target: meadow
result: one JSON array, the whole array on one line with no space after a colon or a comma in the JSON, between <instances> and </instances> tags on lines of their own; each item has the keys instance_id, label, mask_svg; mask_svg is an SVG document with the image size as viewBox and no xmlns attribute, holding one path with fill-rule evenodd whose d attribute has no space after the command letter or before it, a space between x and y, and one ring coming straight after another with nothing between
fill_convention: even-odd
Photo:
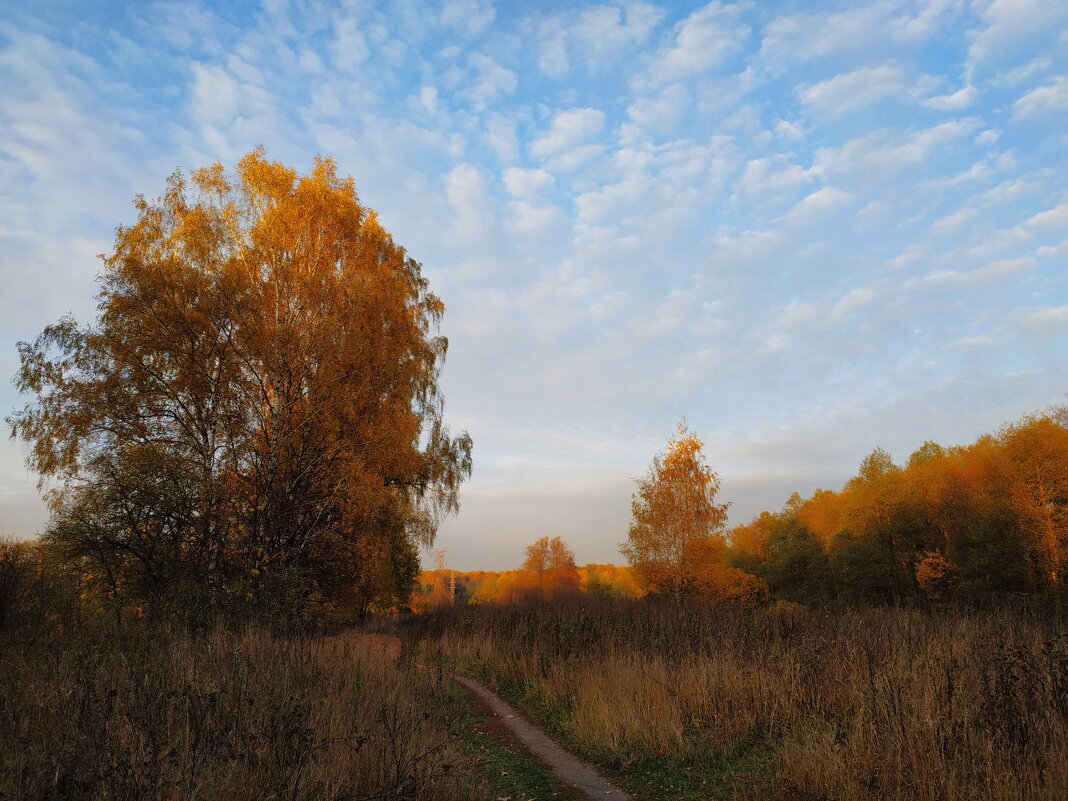
<instances>
[{"instance_id":1,"label":"meadow","mask_svg":"<svg viewBox=\"0 0 1068 801\"><path fill-rule=\"evenodd\" d=\"M1068 788L1068 638L1063 626L1035 608L989 611L952 607L927 610L892 608L816 610L781 601L753 612L708 605L582 599L568 603L456 607L387 624L417 646L421 659L483 680L641 799L800 799L806 801L921 801L1063 799Z\"/></svg>"},{"instance_id":2,"label":"meadow","mask_svg":"<svg viewBox=\"0 0 1068 801\"><path fill-rule=\"evenodd\" d=\"M457 691L443 692L426 671L399 662L396 650L357 634L273 634L262 628L179 634L155 633L130 628L4 641L0 651L0 798L11 801L173 799L385 801L389 799L483 799L492 796L478 766L460 740L466 714Z\"/></svg>"}]
</instances>

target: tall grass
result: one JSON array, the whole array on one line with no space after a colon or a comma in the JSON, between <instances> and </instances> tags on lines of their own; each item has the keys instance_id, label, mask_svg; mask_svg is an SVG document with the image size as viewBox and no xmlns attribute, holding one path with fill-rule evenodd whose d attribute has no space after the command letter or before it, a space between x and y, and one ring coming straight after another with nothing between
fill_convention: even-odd
<instances>
[{"instance_id":1,"label":"tall grass","mask_svg":"<svg viewBox=\"0 0 1068 801\"><path fill-rule=\"evenodd\" d=\"M259 629L235 633L220 629L210 634L177 636L132 631L43 637L31 643L8 640L0 646L0 798L22 801L37 799L202 799L302 801L376 799L471 799L485 797L485 788L472 778L458 745L453 711L440 703L428 673L398 661L396 653L357 636L275 636Z\"/></svg>"},{"instance_id":2,"label":"tall grass","mask_svg":"<svg viewBox=\"0 0 1068 801\"><path fill-rule=\"evenodd\" d=\"M408 633L421 641L425 657L483 677L555 730L577 750L623 778L656 765L691 777L716 765L730 769L731 754L748 754L743 777L717 792L740 798L942 801L1058 799L1068 798L1068 639L1055 623L1024 613L879 609L830 612L783 604L749 613L706 607L681 608L638 602L540 606L491 606L451 610L422 617ZM722 784L720 777L705 775L702 780Z\"/></svg>"}]
</instances>

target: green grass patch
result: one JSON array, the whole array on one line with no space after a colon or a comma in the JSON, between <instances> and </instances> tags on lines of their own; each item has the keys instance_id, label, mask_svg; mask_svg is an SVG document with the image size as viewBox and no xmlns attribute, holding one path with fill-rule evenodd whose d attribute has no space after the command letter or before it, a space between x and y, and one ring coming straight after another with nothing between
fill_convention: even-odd
<instances>
[{"instance_id":1,"label":"green grass patch","mask_svg":"<svg viewBox=\"0 0 1068 801\"><path fill-rule=\"evenodd\" d=\"M767 739L742 739L727 748L704 750L698 736L688 740L690 756L682 757L630 755L621 759L619 755L587 754L588 758L616 780L626 790L647 801L697 801L701 799L736 799L765 798L774 782L779 760L776 743Z\"/></svg>"}]
</instances>

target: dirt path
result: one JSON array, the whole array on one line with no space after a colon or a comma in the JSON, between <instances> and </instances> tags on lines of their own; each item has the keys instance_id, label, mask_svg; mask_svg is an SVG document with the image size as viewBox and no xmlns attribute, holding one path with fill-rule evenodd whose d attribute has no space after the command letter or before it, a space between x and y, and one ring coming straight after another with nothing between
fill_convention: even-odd
<instances>
[{"instance_id":1,"label":"dirt path","mask_svg":"<svg viewBox=\"0 0 1068 801\"><path fill-rule=\"evenodd\" d=\"M600 775L589 765L579 760L556 743L543 731L531 723L500 697L479 683L469 678L454 674L448 676L463 685L497 716L500 720L539 761L543 763L560 783L576 789L590 799L596 800L607 799L614 801L635 801L632 797Z\"/></svg>"},{"instance_id":2,"label":"dirt path","mask_svg":"<svg viewBox=\"0 0 1068 801\"><path fill-rule=\"evenodd\" d=\"M495 716L503 728L517 739L537 759L546 767L559 784L575 790L584 797L593 801L635 801L634 798L596 772L594 768L578 759L555 742L542 730L529 721L499 696L475 680L454 673L442 672L438 674L454 680L468 689L475 697L477 702ZM391 635L351 634L372 647L382 648L399 658L402 650L401 638ZM433 669L416 663L421 668L428 671Z\"/></svg>"}]
</instances>

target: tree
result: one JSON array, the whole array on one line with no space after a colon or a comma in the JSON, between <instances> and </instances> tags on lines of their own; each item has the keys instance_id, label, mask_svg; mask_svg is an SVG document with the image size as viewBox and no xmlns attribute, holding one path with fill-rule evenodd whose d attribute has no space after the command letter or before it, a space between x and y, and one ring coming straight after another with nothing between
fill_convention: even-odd
<instances>
[{"instance_id":1,"label":"tree","mask_svg":"<svg viewBox=\"0 0 1068 801\"><path fill-rule=\"evenodd\" d=\"M781 512L773 516L770 522L767 544L768 558L757 572L766 580L778 598L808 604L826 600L832 585L830 578L830 564L827 554L819 540L801 518L801 511L804 507L800 497L794 493Z\"/></svg>"},{"instance_id":2,"label":"tree","mask_svg":"<svg viewBox=\"0 0 1068 801\"><path fill-rule=\"evenodd\" d=\"M1036 533L1036 544L1043 563L1046 580L1051 587L1057 588L1064 582L1063 567L1065 550L1068 546L1068 428L1061 422L1068 414L1063 407L1042 415L1029 415L1001 431L1000 439L1019 479L1014 493L1021 516L1030 530Z\"/></svg>"},{"instance_id":3,"label":"tree","mask_svg":"<svg viewBox=\"0 0 1068 801\"><path fill-rule=\"evenodd\" d=\"M704 462L703 442L681 422L664 452L655 457L645 477L636 480L637 491L632 498L632 518L627 541L621 549L647 591L668 596L678 601L699 594L699 575L708 569L705 565L711 552L722 562L727 557L724 533L728 504L716 504L715 498L720 486L720 477Z\"/></svg>"},{"instance_id":4,"label":"tree","mask_svg":"<svg viewBox=\"0 0 1068 801\"><path fill-rule=\"evenodd\" d=\"M522 568L534 574L540 596L544 598L578 592L579 575L575 562L574 554L558 536L551 539L545 535L527 547L525 560Z\"/></svg>"},{"instance_id":5,"label":"tree","mask_svg":"<svg viewBox=\"0 0 1068 801\"><path fill-rule=\"evenodd\" d=\"M432 333L445 310L414 262L358 200L352 178L338 178L333 160L318 157L307 176L265 158L261 148L242 158L231 176L219 164L193 173L191 184L175 172L158 202L137 197L138 222L118 229L113 254L104 258L98 319L85 327L66 317L20 350L19 388L37 398L9 419L14 433L32 443L30 466L62 486L51 498L56 520L48 536L85 558L120 570L119 582L154 605L171 594L178 578L198 591L200 604L215 609L260 596L361 607L380 594L405 594L417 576L416 545L430 543L440 519L458 507L458 487L470 471L470 437L449 435L437 381L448 343ZM152 478L164 475L178 478L173 487Z\"/></svg>"}]
</instances>

